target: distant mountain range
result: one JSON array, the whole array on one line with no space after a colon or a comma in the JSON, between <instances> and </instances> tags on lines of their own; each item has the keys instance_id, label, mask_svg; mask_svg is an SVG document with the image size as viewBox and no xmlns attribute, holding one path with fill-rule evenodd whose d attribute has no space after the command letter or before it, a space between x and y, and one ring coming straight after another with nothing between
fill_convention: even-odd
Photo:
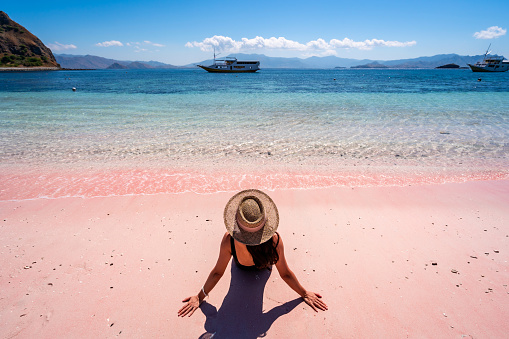
<instances>
[{"instance_id":1,"label":"distant mountain range","mask_svg":"<svg viewBox=\"0 0 509 339\"><path fill-rule=\"evenodd\" d=\"M62 68L75 69L136 69L159 68L180 68L180 67L155 61L123 61L90 55L55 54L55 57Z\"/></svg>"},{"instance_id":2,"label":"distant mountain range","mask_svg":"<svg viewBox=\"0 0 509 339\"><path fill-rule=\"evenodd\" d=\"M365 59L361 60L355 59L341 58L334 56L323 57L295 58L270 57L259 54L237 54L231 55L243 60L259 60L262 68L297 68L320 69L343 68L366 66L360 68L380 68L417 69L422 68L429 69L444 65L453 63L466 68L468 63L474 64L483 58L483 55L469 56L462 56L455 54L443 54L426 57L420 57L411 59L389 60L391 61ZM210 64L214 61L211 59L201 62L200 64ZM187 65L192 66L197 64Z\"/></svg>"},{"instance_id":3,"label":"distant mountain range","mask_svg":"<svg viewBox=\"0 0 509 339\"><path fill-rule=\"evenodd\" d=\"M230 55L236 57L240 60L259 60L262 68L316 69L349 68L370 68L429 69L448 64L456 64L462 67L466 67L468 63L473 64L483 58L483 55L469 56L462 56L455 54L443 54L432 56L409 59L391 60L388 61L363 59L363 60L343 58L333 56L323 57L295 58L273 57L266 56L262 54L245 54L239 53ZM146 69L153 68L166 69L195 68L197 64L201 64L208 65L213 63L213 59L205 60L199 63L195 63L182 66L177 66L154 61L125 61L110 59L89 55L81 55L55 54L56 61L60 64L62 68L79 69Z\"/></svg>"}]
</instances>

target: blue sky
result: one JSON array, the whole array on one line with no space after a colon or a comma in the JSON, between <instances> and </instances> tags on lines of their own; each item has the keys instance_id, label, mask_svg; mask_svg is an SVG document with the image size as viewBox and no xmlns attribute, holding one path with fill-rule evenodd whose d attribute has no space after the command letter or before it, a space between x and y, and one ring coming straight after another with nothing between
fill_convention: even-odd
<instances>
[{"instance_id":1,"label":"blue sky","mask_svg":"<svg viewBox=\"0 0 509 339\"><path fill-rule=\"evenodd\" d=\"M345 58L389 60L452 53L467 55L482 54L491 42L493 53L509 57L509 1L498 1L489 3L477 1L318 1L221 1L106 1L30 1L5 2L0 9L39 38L57 54L88 54L121 60L154 60L177 65L183 65L211 58L213 45L225 55L239 53L258 53L270 56L301 57L334 55Z\"/></svg>"}]
</instances>

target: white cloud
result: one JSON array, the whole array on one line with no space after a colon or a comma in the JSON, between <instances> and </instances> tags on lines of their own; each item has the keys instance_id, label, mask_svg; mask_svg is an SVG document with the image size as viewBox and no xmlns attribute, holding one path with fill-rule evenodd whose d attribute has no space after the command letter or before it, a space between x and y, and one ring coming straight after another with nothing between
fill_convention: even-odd
<instances>
[{"instance_id":1,"label":"white cloud","mask_svg":"<svg viewBox=\"0 0 509 339\"><path fill-rule=\"evenodd\" d=\"M164 45L156 43L150 42L152 41L145 40L143 43L146 45L148 45L156 47L164 47Z\"/></svg>"},{"instance_id":2,"label":"white cloud","mask_svg":"<svg viewBox=\"0 0 509 339\"><path fill-rule=\"evenodd\" d=\"M126 43L126 46L134 47L136 50L137 51L145 51L148 49L145 49L138 46L147 46L160 47L164 47L165 45L157 43L154 43L148 40L146 40L142 42L130 42Z\"/></svg>"},{"instance_id":3,"label":"white cloud","mask_svg":"<svg viewBox=\"0 0 509 339\"><path fill-rule=\"evenodd\" d=\"M375 47L404 47L416 45L416 41L403 42L395 41L388 41L376 39L367 40L363 41L359 41L357 42L347 38L345 38L342 40L332 39L330 43L336 48L354 48L364 50L369 50Z\"/></svg>"},{"instance_id":4,"label":"white cloud","mask_svg":"<svg viewBox=\"0 0 509 339\"><path fill-rule=\"evenodd\" d=\"M492 39L497 38L506 34L507 30L497 26L492 26L485 30L479 31L481 32L475 32L473 36L477 39Z\"/></svg>"},{"instance_id":5,"label":"white cloud","mask_svg":"<svg viewBox=\"0 0 509 339\"><path fill-rule=\"evenodd\" d=\"M107 47L116 46L120 47L124 45L120 41L110 40L112 41L107 41L100 43L95 44L96 46L103 47Z\"/></svg>"},{"instance_id":6,"label":"white cloud","mask_svg":"<svg viewBox=\"0 0 509 339\"><path fill-rule=\"evenodd\" d=\"M146 40L142 42L129 42L125 43L125 45L126 46L135 48L135 52L142 52L147 51L150 46L157 47L164 47L164 45L162 44L154 43L148 40ZM111 40L112 41L107 41L100 43L95 44L96 46L103 47L119 46L118 47L124 46L124 43L123 43L119 41ZM140 46L145 46L148 48L143 48Z\"/></svg>"},{"instance_id":7,"label":"white cloud","mask_svg":"<svg viewBox=\"0 0 509 339\"><path fill-rule=\"evenodd\" d=\"M49 43L48 46L51 50L58 51L71 49L75 49L78 47L73 44L69 44L65 45L55 41L55 43L53 44Z\"/></svg>"},{"instance_id":8,"label":"white cloud","mask_svg":"<svg viewBox=\"0 0 509 339\"><path fill-rule=\"evenodd\" d=\"M233 51L263 49L280 49L306 51L308 52L319 51L323 54L328 55L333 55L336 49L345 48L352 48L365 50L369 50L375 47L405 47L415 45L416 41L403 42L395 41L388 41L376 39L361 41L355 41L345 37L343 40L333 39L328 42L320 38L306 43L302 43L281 37L276 38L272 37L267 39L259 36L252 39L242 38L240 42L228 37L216 35L210 38L206 38L201 42L188 42L184 45L190 48L197 47L204 51L212 51L214 47L219 51Z\"/></svg>"}]
</instances>

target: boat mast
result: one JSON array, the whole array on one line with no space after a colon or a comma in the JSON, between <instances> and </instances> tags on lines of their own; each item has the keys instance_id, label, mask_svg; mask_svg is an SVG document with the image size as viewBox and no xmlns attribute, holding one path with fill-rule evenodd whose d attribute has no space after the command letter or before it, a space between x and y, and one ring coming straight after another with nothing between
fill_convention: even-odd
<instances>
[{"instance_id":1,"label":"boat mast","mask_svg":"<svg viewBox=\"0 0 509 339\"><path fill-rule=\"evenodd\" d=\"M485 61L486 57L490 52L489 50L491 46L491 44L490 42L488 49L487 49L485 54L483 58L483 63Z\"/></svg>"},{"instance_id":2,"label":"boat mast","mask_svg":"<svg viewBox=\"0 0 509 339\"><path fill-rule=\"evenodd\" d=\"M216 57L215 46L213 47L214 49L214 66L216 63ZM221 54L219 53L216 55L218 56Z\"/></svg>"}]
</instances>

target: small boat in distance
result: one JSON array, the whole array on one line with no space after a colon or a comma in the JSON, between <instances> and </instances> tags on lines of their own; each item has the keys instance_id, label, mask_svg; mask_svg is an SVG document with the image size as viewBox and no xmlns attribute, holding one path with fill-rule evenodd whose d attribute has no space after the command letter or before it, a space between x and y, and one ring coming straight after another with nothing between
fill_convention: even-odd
<instances>
[{"instance_id":1,"label":"small boat in distance","mask_svg":"<svg viewBox=\"0 0 509 339\"><path fill-rule=\"evenodd\" d=\"M197 65L197 66L209 72L216 73L252 73L258 71L260 63L259 61L239 61L234 57L228 57L221 59L216 59L216 55L214 50L214 62L211 66Z\"/></svg>"},{"instance_id":2,"label":"small boat in distance","mask_svg":"<svg viewBox=\"0 0 509 339\"><path fill-rule=\"evenodd\" d=\"M509 60L505 60L503 56L492 56L488 57L487 55L491 52L489 50L491 43L484 56L483 60L476 63L475 65L469 64L468 65L473 72L504 72L509 70Z\"/></svg>"}]
</instances>

